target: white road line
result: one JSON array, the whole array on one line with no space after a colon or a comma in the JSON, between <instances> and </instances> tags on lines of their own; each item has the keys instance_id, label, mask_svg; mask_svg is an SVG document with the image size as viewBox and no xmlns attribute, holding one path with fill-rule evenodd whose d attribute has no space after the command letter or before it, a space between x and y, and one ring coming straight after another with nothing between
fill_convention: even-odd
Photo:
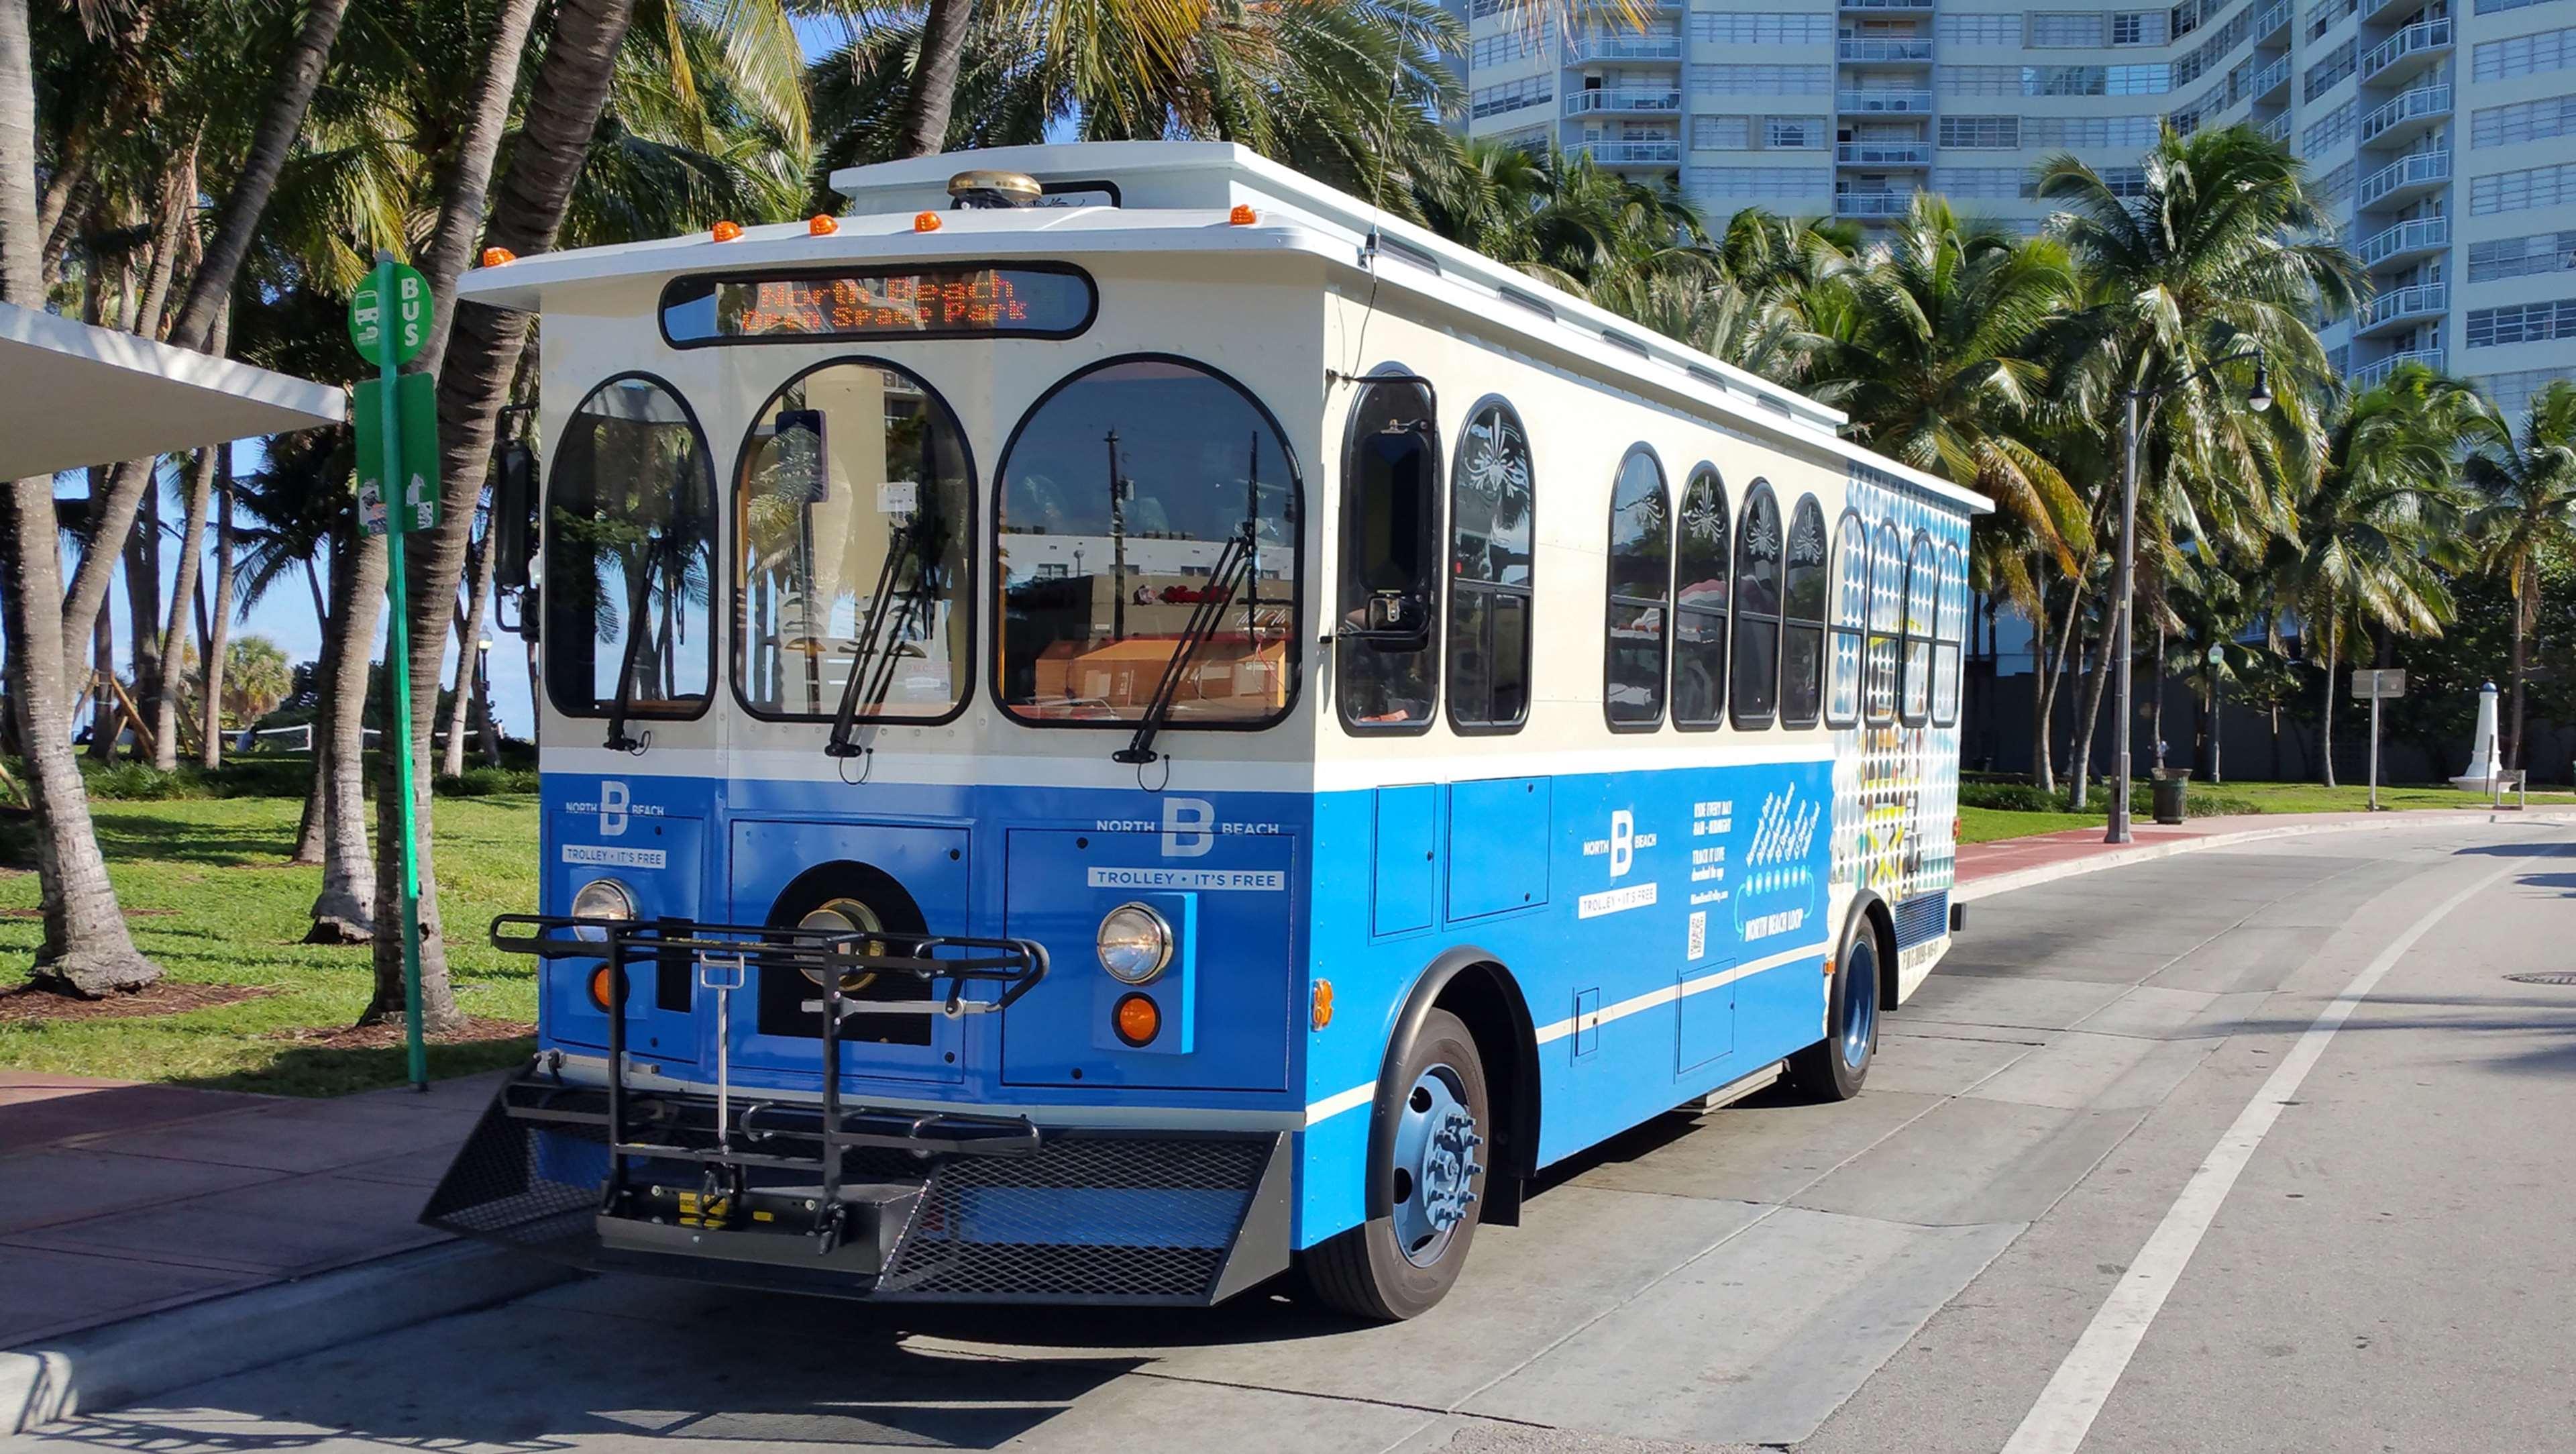
<instances>
[{"instance_id":1,"label":"white road line","mask_svg":"<svg viewBox=\"0 0 2576 1454\"><path fill-rule=\"evenodd\" d=\"M2006 1445L2002 1454L2072 1454L2080 1446L2243 1169L2342 1024L2416 942L2466 901L2546 855L2531 855L2486 875L2427 912L2372 960L2316 1018L2197 1169Z\"/></svg>"}]
</instances>

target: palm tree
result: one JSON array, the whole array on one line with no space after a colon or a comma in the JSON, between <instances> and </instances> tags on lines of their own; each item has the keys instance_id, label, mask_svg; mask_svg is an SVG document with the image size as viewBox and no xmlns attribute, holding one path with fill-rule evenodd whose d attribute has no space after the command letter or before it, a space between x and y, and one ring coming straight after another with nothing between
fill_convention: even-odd
<instances>
[{"instance_id":1,"label":"palm tree","mask_svg":"<svg viewBox=\"0 0 2576 1454\"><path fill-rule=\"evenodd\" d=\"M439 680L473 522L484 486L497 417L518 372L527 331L526 315L438 300L455 317L438 359L442 490L449 506L437 528L420 536L411 559L411 679L428 684ZM631 0L562 0L526 104L521 129L485 231L485 243L524 257L553 247L610 95L632 14ZM411 731L423 757L416 764L422 1023L435 1032L458 1023L439 926L425 747L430 738L437 693L415 693ZM403 887L401 800L396 754L379 754L377 903L397 903ZM403 1014L406 999L402 935L376 936L373 994L359 1021L369 1023Z\"/></svg>"},{"instance_id":2,"label":"palm tree","mask_svg":"<svg viewBox=\"0 0 2576 1454\"><path fill-rule=\"evenodd\" d=\"M1987 495L2031 537L2071 567L2075 551L2091 541L2086 503L2036 441L2034 419L2046 403L2048 332L2065 324L2080 299L2078 280L2066 251L2049 239L2022 241L1992 224L1964 224L1944 199L1919 193L1886 242L1840 278L1850 303L1844 327L1813 363L1814 396L1848 413L1855 436L1882 454Z\"/></svg>"},{"instance_id":3,"label":"palm tree","mask_svg":"<svg viewBox=\"0 0 2576 1454\"><path fill-rule=\"evenodd\" d=\"M2523 767L2528 640L2541 602L2540 573L2545 562L2567 559L2576 546L2576 382L2557 380L2531 399L2518 432L2493 403L2482 400L2468 425L2472 448L2462 471L2478 502L2470 512L2468 536L2483 555L2487 567L2506 578L2513 601L2510 720L2504 758L2507 768Z\"/></svg>"},{"instance_id":4,"label":"palm tree","mask_svg":"<svg viewBox=\"0 0 2576 1454\"><path fill-rule=\"evenodd\" d=\"M138 989L158 978L161 970L134 950L97 842L66 726L63 593L52 479L32 476L8 483L6 518L0 518L0 623L7 630L7 689L28 768L27 791L38 829L36 836L44 935L33 966L34 980L85 998ZM33 60L26 0L0 0L0 302L36 309L44 305L36 175Z\"/></svg>"},{"instance_id":5,"label":"palm tree","mask_svg":"<svg viewBox=\"0 0 2576 1454\"><path fill-rule=\"evenodd\" d=\"M292 691L292 673L285 653L268 637L252 634L232 641L227 650L226 677L227 708L246 725L273 711Z\"/></svg>"},{"instance_id":6,"label":"palm tree","mask_svg":"<svg viewBox=\"0 0 2576 1454\"><path fill-rule=\"evenodd\" d=\"M2299 481L2314 478L2317 425L2307 390L2282 386L2277 410L2251 409L2223 372L2221 363L2257 349L2286 384L2328 375L2313 320L2349 310L2364 284L2358 262L2333 238L2333 222L2285 148L2243 125L2181 136L2168 125L2143 161L2143 185L2127 195L2071 155L2055 157L2041 167L2037 192L2065 209L2052 225L2092 287L2059 369L2066 405L2077 418L2110 419L2131 397L2153 401L2139 425L2151 471L2141 469L2141 499L2189 500L2192 536L2251 544L2288 524ZM2127 601L2113 601L2100 642L2074 766L2073 792L2082 804L2094 718ZM2164 471L2179 471L2191 494L2162 493L2154 483Z\"/></svg>"},{"instance_id":7,"label":"palm tree","mask_svg":"<svg viewBox=\"0 0 2576 1454\"><path fill-rule=\"evenodd\" d=\"M2346 399L2330 418L2322 471L2297 508L2296 527L2277 546L2272 581L2277 607L2297 614L2321 657L2326 685L2321 758L2324 784L2333 787L2332 730L2337 671L2346 641L2380 626L2409 635L2436 635L2453 610L2439 566L2460 556L2455 459L2468 403L2463 389L2419 366L2399 368L2384 383Z\"/></svg>"}]
</instances>

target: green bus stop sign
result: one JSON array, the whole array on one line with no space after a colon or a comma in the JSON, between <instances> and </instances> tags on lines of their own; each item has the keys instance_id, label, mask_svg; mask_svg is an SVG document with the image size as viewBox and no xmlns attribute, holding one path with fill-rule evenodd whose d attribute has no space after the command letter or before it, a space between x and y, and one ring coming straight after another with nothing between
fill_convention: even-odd
<instances>
[{"instance_id":1,"label":"green bus stop sign","mask_svg":"<svg viewBox=\"0 0 2576 1454\"><path fill-rule=\"evenodd\" d=\"M349 319L351 340L364 360L383 367L398 367L416 357L426 345L431 325L431 297L425 278L417 269L399 262L390 262L370 271L351 296Z\"/></svg>"},{"instance_id":2,"label":"green bus stop sign","mask_svg":"<svg viewBox=\"0 0 2576 1454\"><path fill-rule=\"evenodd\" d=\"M408 533L431 529L438 523L440 498L436 384L434 375L419 373L395 376L399 476L395 490L384 488L385 451L382 436L382 392L387 383L380 379L360 380L350 413L356 428L360 519L366 534Z\"/></svg>"}]
</instances>

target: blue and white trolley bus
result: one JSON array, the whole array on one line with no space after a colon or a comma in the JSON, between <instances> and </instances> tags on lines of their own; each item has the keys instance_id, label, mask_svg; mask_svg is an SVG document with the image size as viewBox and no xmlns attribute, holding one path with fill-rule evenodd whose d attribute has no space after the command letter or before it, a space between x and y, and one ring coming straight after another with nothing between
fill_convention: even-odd
<instances>
[{"instance_id":1,"label":"blue and white trolley bus","mask_svg":"<svg viewBox=\"0 0 2576 1454\"><path fill-rule=\"evenodd\" d=\"M1300 1265L1325 1302L1380 1319L1423 1312L1457 1279L1480 1222L1514 1223L1527 1185L1547 1166L1675 1106L1790 1079L1820 1097L1854 1095L1870 1067L1880 1013L1915 988L1949 945L1968 521L1984 501L1843 442L1837 415L1227 145L1120 143L1006 150L845 171L847 216L521 259L472 273L465 297L542 316L541 469L501 472L504 584L539 565L522 617L542 650L543 912L496 922L497 942L541 957L541 1053L501 1093L424 1213L433 1223L594 1265L888 1299L1205 1304Z\"/></svg>"}]
</instances>

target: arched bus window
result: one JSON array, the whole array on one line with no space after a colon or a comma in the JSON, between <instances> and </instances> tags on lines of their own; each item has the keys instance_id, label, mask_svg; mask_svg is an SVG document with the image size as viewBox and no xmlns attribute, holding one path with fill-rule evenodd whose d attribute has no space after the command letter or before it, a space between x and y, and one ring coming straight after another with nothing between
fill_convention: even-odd
<instances>
[{"instance_id":1,"label":"arched bus window","mask_svg":"<svg viewBox=\"0 0 2576 1454\"><path fill-rule=\"evenodd\" d=\"M1731 687L1732 717L1737 728L1768 727L1776 716L1779 676L1783 549L1783 531L1772 489L1757 478L1748 493L1735 546L1734 633Z\"/></svg>"},{"instance_id":2,"label":"arched bus window","mask_svg":"<svg viewBox=\"0 0 2576 1454\"><path fill-rule=\"evenodd\" d=\"M735 491L734 688L754 716L833 721L855 669L860 683L852 720L943 721L962 709L970 685L972 477L964 431L944 400L920 378L890 363L853 359L818 365L788 380L756 413L739 458Z\"/></svg>"},{"instance_id":3,"label":"arched bus window","mask_svg":"<svg viewBox=\"0 0 2576 1454\"><path fill-rule=\"evenodd\" d=\"M1615 477L1608 524L1606 629L1604 700L1606 719L1613 730L1651 730L1662 722L1671 581L1671 510L1662 470L1652 450L1641 444L1630 449Z\"/></svg>"},{"instance_id":4,"label":"arched bus window","mask_svg":"<svg viewBox=\"0 0 2576 1454\"><path fill-rule=\"evenodd\" d=\"M1825 718L1830 727L1845 728L1859 724L1871 568L1867 528L1857 514L1847 511L1838 522L1832 567L1833 585L1829 616L1829 647L1830 665Z\"/></svg>"},{"instance_id":5,"label":"arched bus window","mask_svg":"<svg viewBox=\"0 0 2576 1454\"><path fill-rule=\"evenodd\" d=\"M1899 636L1903 611L1904 552L1893 522L1881 521L1872 534L1871 581L1864 691L1864 714L1867 725L1880 726L1894 724L1897 715Z\"/></svg>"},{"instance_id":6,"label":"arched bus window","mask_svg":"<svg viewBox=\"0 0 2576 1454\"><path fill-rule=\"evenodd\" d=\"M1168 720L1175 726L1250 728L1275 723L1293 705L1299 665L1300 481L1276 421L1240 384L1199 364L1167 355L1132 355L1091 364L1057 383L1027 411L1003 450L996 495L1000 598L995 667L997 696L1009 717L1032 726L1110 726L1137 721L1151 706L1195 613L1211 598L1224 603L1172 695Z\"/></svg>"},{"instance_id":7,"label":"arched bus window","mask_svg":"<svg viewBox=\"0 0 2576 1454\"><path fill-rule=\"evenodd\" d=\"M1533 520L1534 500L1532 464L1525 430L1508 403L1495 399L1480 402L1470 413L1452 475L1451 600L1447 651L1448 707L1452 730L1468 733L1515 732L1526 719L1530 695Z\"/></svg>"},{"instance_id":8,"label":"arched bus window","mask_svg":"<svg viewBox=\"0 0 2576 1454\"><path fill-rule=\"evenodd\" d=\"M1675 549L1675 624L1672 678L1673 716L1677 728L1713 729L1721 722L1727 669L1730 586L1730 517L1722 483L1714 467L1703 463L1692 474L1680 508Z\"/></svg>"},{"instance_id":9,"label":"arched bus window","mask_svg":"<svg viewBox=\"0 0 2576 1454\"><path fill-rule=\"evenodd\" d=\"M1793 513L1789 530L1785 576L1780 715L1784 728L1815 727L1820 717L1823 686L1828 550L1822 512L1813 495L1802 497Z\"/></svg>"},{"instance_id":10,"label":"arched bus window","mask_svg":"<svg viewBox=\"0 0 2576 1454\"><path fill-rule=\"evenodd\" d=\"M1962 644L1971 601L1961 552L1956 545L1943 545L1940 553L1941 587L1938 619L1935 632L1932 721L1935 727L1955 727L1960 717L1962 693Z\"/></svg>"},{"instance_id":11,"label":"arched bus window","mask_svg":"<svg viewBox=\"0 0 2576 1454\"><path fill-rule=\"evenodd\" d=\"M1438 662L1432 628L1437 616L1441 553L1439 533L1440 443L1432 390L1408 377L1362 382L1354 403L1344 449L1339 625L1345 633L1335 649L1336 699L1344 727L1356 731L1427 732L1437 696ZM1402 376L1407 371L1390 364L1377 372Z\"/></svg>"},{"instance_id":12,"label":"arched bus window","mask_svg":"<svg viewBox=\"0 0 2576 1454\"><path fill-rule=\"evenodd\" d=\"M549 491L545 545L543 662L548 694L558 710L574 717L691 718L703 714L711 695L713 643L709 620L716 514L712 460L695 416L667 383L630 374L604 382L574 409L557 444Z\"/></svg>"},{"instance_id":13,"label":"arched bus window","mask_svg":"<svg viewBox=\"0 0 2576 1454\"><path fill-rule=\"evenodd\" d=\"M1930 720L1932 696L1933 636L1941 587L1939 558L1929 535L1918 531L1908 552L1902 643L1902 688L1899 712L1901 722L1908 726L1923 726Z\"/></svg>"}]
</instances>

